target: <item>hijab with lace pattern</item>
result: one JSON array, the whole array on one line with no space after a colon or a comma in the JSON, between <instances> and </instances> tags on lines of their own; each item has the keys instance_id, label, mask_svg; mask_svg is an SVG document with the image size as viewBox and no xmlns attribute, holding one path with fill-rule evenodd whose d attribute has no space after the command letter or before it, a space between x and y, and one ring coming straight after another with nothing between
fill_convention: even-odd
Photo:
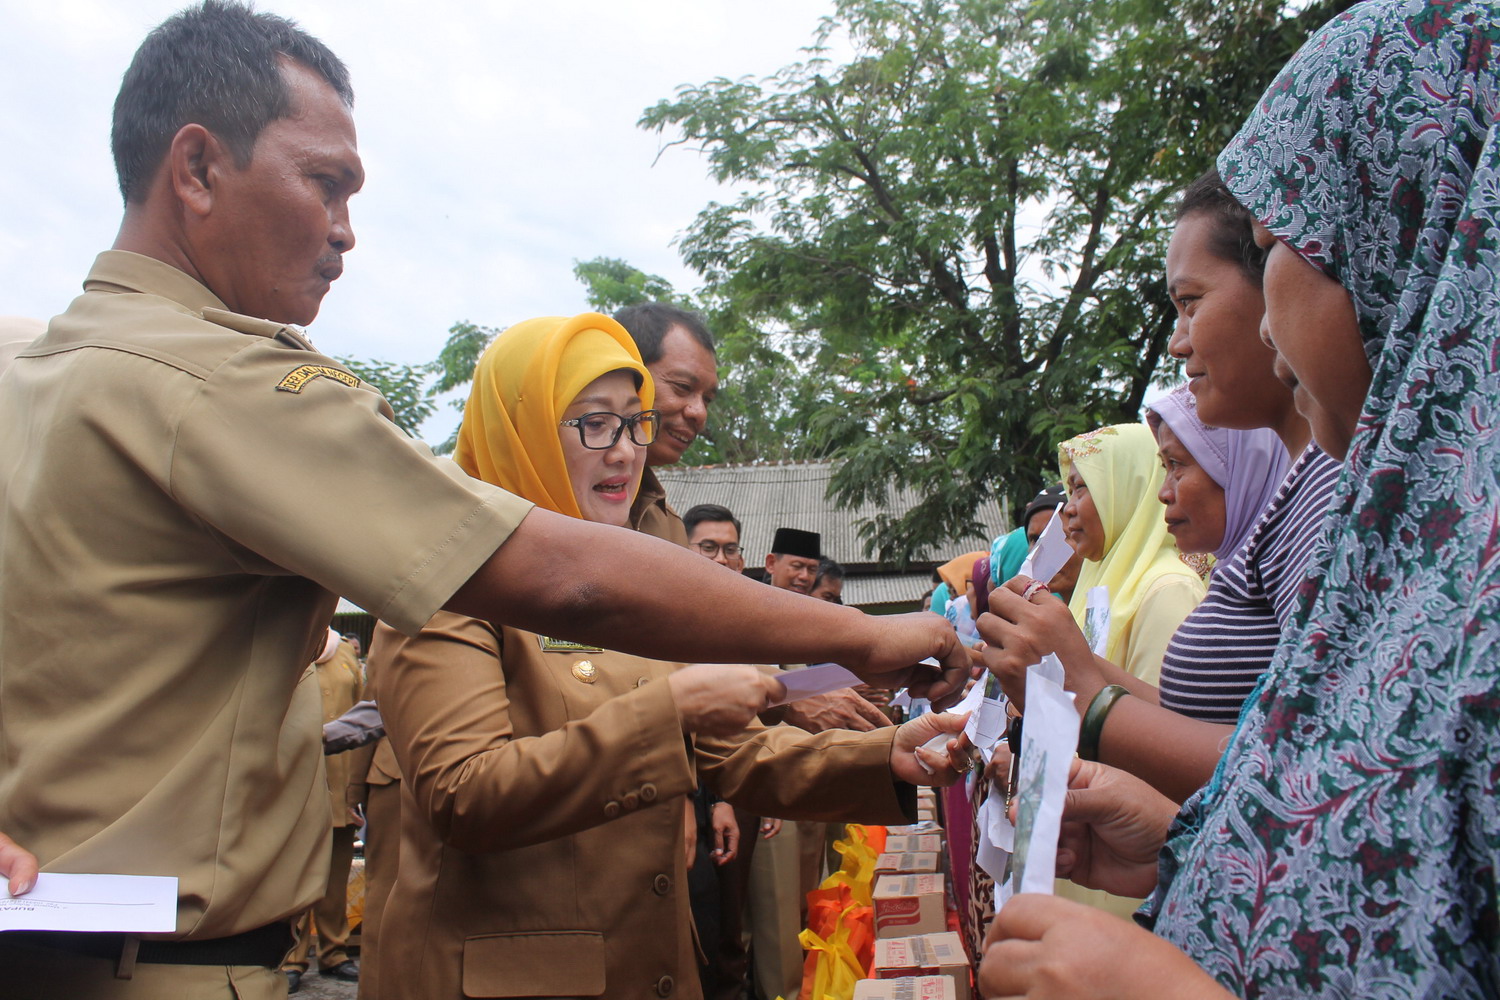
<instances>
[{"instance_id":1,"label":"hijab with lace pattern","mask_svg":"<svg viewBox=\"0 0 1500 1000\"><path fill-rule=\"evenodd\" d=\"M1157 495L1165 481L1154 438L1145 424L1123 424L1104 427L1067 440L1059 448L1059 465L1064 482L1075 467L1086 486L1104 530L1105 544L1102 559L1084 561L1069 606L1081 628L1085 623L1089 589L1102 585L1109 588L1111 633L1105 657L1115 663L1125 663L1126 623L1133 619L1147 593L1162 578L1169 575L1198 576L1197 572L1184 562L1172 536L1168 532Z\"/></svg>"},{"instance_id":2,"label":"hijab with lace pattern","mask_svg":"<svg viewBox=\"0 0 1500 1000\"><path fill-rule=\"evenodd\" d=\"M1229 558L1245 543L1284 480L1290 465L1288 453L1279 436L1270 429L1234 430L1207 426L1197 415L1196 398L1187 385L1183 385L1147 406L1147 422L1154 434L1159 424L1165 423L1196 461L1224 492L1225 528L1223 540L1212 554L1221 561Z\"/></svg>"},{"instance_id":3,"label":"hijab with lace pattern","mask_svg":"<svg viewBox=\"0 0 1500 1000\"><path fill-rule=\"evenodd\" d=\"M1500 552L1500 136L1494 124L1500 109L1500 10L1492 3L1426 0L1364 0L1319 29L1281 73L1218 163L1229 188L1270 232L1350 293L1373 377L1313 564L1297 629L1286 635L1209 787L1180 816L1162 858L1155 927L1237 995L1494 997L1500 990L1496 866L1500 842Z\"/></svg>"},{"instance_id":4,"label":"hijab with lace pattern","mask_svg":"<svg viewBox=\"0 0 1500 1000\"><path fill-rule=\"evenodd\" d=\"M524 321L506 329L490 344L479 360L453 458L467 473L558 513L581 518L559 437L559 423L565 410L585 387L604 374L625 369L636 377L643 410L654 403L654 386L633 339L615 320L593 312L570 317L545 317ZM639 488L640 469L631 492Z\"/></svg>"}]
</instances>

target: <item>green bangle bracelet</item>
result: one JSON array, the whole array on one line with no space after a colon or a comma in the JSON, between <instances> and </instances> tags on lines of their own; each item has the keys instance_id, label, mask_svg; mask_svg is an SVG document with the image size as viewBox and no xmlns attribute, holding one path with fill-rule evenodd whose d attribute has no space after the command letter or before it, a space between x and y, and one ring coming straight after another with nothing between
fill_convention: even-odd
<instances>
[{"instance_id":1,"label":"green bangle bracelet","mask_svg":"<svg viewBox=\"0 0 1500 1000\"><path fill-rule=\"evenodd\" d=\"M1129 694L1126 688L1117 684L1110 684L1101 689L1091 701L1083 717L1080 730L1078 753L1079 757L1087 761L1097 761L1102 729L1107 716L1120 698Z\"/></svg>"}]
</instances>

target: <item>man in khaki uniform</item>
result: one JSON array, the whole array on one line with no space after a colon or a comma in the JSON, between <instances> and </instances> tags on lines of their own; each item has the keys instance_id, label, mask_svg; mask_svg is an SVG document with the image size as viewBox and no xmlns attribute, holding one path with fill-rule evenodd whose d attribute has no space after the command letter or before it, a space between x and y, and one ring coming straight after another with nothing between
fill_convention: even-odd
<instances>
[{"instance_id":1,"label":"man in khaki uniform","mask_svg":"<svg viewBox=\"0 0 1500 1000\"><path fill-rule=\"evenodd\" d=\"M959 678L959 649L950 630L928 616L879 621L771 597L678 548L638 534L554 515L471 478L402 434L380 395L316 350L294 324L310 323L354 242L347 202L362 183L346 69L327 48L283 19L214 0L172 17L148 37L125 74L115 111L113 142L126 208L115 248L98 256L79 297L0 377L0 684L0 828L52 871L176 876L177 929L163 936L12 931L0 936L7 998L282 997L280 962L290 944L288 917L313 904L326 886L328 822L316 681L308 672L339 594L412 634L440 608L572 635L645 655L683 660L829 658L878 674L936 653L949 668L939 683L945 691ZM309 479L331 473L366 505L309 497ZM27 877L29 857L0 843L1 875ZM638 586L641 566L652 566L653 587Z\"/></svg>"},{"instance_id":2,"label":"man in khaki uniform","mask_svg":"<svg viewBox=\"0 0 1500 1000\"><path fill-rule=\"evenodd\" d=\"M298 992L301 978L309 968L312 936L315 928L318 939L317 961L321 974L346 981L358 981L359 971L346 949L348 938L348 887L357 822L355 810L364 796L363 776L356 778L351 769L357 761L367 764L366 756L344 753L327 756L325 760L332 830L330 863L326 888L318 903L299 917L296 925L297 943L281 968L288 974L289 992ZM324 724L334 721L363 698L363 675L354 646L329 628L326 646L312 665L319 685Z\"/></svg>"},{"instance_id":3,"label":"man in khaki uniform","mask_svg":"<svg viewBox=\"0 0 1500 1000\"><path fill-rule=\"evenodd\" d=\"M688 537L681 518L667 502L665 490L652 469L676 464L707 424L707 411L717 393L719 383L713 338L700 316L664 303L645 303L624 308L613 316L630 334L652 376L657 393L653 405L662 414L660 431L647 450L647 465L632 511L631 524L638 530L686 546Z\"/></svg>"}]
</instances>

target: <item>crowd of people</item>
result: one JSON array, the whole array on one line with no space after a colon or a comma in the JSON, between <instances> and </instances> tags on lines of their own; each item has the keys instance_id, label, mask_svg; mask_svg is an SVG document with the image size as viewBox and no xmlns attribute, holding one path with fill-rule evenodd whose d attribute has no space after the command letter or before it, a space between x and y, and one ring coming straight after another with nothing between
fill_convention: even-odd
<instances>
[{"instance_id":1,"label":"crowd of people","mask_svg":"<svg viewBox=\"0 0 1500 1000\"><path fill-rule=\"evenodd\" d=\"M0 871L23 896L42 871L174 875L179 892L175 933L0 932L7 996L277 998L316 966L371 997L794 996L802 978L797 933L841 822L910 823L918 784L940 786L958 909L983 997L1485 997L1500 994L1498 596L1500 347L1496 316L1500 9L1474 0L1365 0L1320 29L1281 73L1212 169L1184 190L1163 268L1179 321L1169 348L1188 380L1152 401L1143 417L1060 441L1056 475L992 545L939 566L930 613L870 617L841 604L843 573L810 531L778 529L761 584L746 578L739 520L720 505L677 512L651 468L675 463L705 426L718 383L713 337L697 316L663 305L524 321L501 333L480 360L451 463L401 434L379 396L302 335L354 243L347 203L362 183L348 73L329 49L288 21L224 0L204 0L152 31L124 76L111 137L126 207L120 232L69 309L26 337L0 379ZM971 685L998 682L1020 731L1029 668L1055 654L1082 719L1058 851L1058 892L1000 897L974 856L985 801L1009 793L1006 743L978 770L954 704ZM319 730L363 698L378 705L381 741L324 759ZM342 941L345 872L363 820L368 882L360 966ZM327 622L340 594L380 618L364 672ZM782 704L789 669L841 662L866 684ZM1073 557L1045 582L1021 574L1028 553L1055 520ZM353 510L306 489L310 469L369 501ZM920 713L893 725L889 694L903 688Z\"/></svg>"}]
</instances>

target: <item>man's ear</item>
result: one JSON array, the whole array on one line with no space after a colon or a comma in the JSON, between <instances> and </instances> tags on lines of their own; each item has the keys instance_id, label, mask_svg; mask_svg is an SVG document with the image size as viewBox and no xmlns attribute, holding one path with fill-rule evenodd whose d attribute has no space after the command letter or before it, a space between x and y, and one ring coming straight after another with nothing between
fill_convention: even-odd
<instances>
[{"instance_id":1,"label":"man's ear","mask_svg":"<svg viewBox=\"0 0 1500 1000\"><path fill-rule=\"evenodd\" d=\"M174 135L168 151L165 164L174 194L187 210L196 216L205 217L210 213L220 179L226 166L233 166L230 151L210 132L200 124L187 124Z\"/></svg>"},{"instance_id":2,"label":"man's ear","mask_svg":"<svg viewBox=\"0 0 1500 1000\"><path fill-rule=\"evenodd\" d=\"M765 569L768 575L773 571L776 560L776 556L773 552L772 554L767 554L765 558Z\"/></svg>"}]
</instances>

